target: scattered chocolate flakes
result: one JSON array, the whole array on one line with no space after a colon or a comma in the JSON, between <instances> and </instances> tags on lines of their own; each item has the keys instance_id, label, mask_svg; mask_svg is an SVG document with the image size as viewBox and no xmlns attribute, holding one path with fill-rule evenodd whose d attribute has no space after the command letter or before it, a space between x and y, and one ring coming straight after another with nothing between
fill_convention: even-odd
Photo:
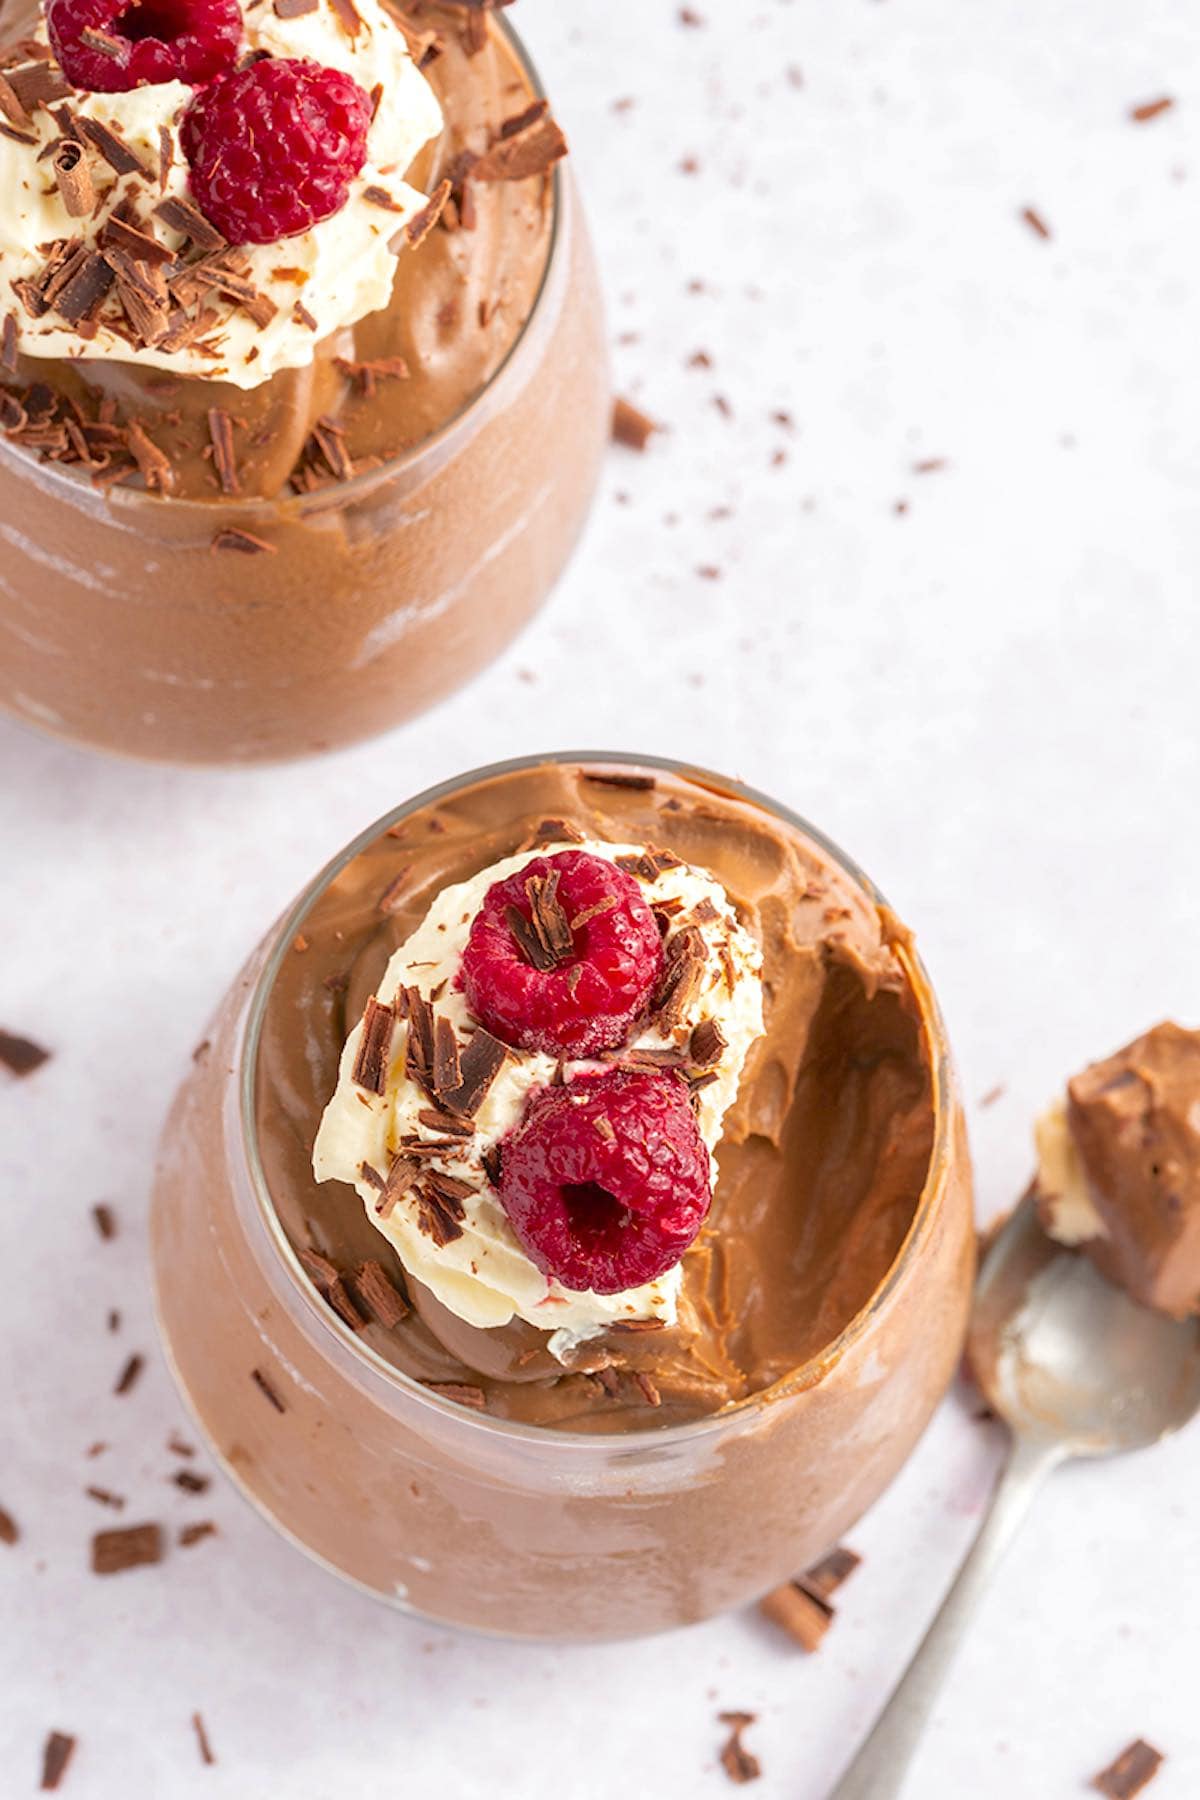
<instances>
[{"instance_id":1,"label":"scattered chocolate flakes","mask_svg":"<svg viewBox=\"0 0 1200 1800\"><path fill-rule=\"evenodd\" d=\"M617 397L614 402L611 427L611 434L615 442L639 452L645 452L652 436L662 430L661 426L623 397Z\"/></svg>"},{"instance_id":2,"label":"scattered chocolate flakes","mask_svg":"<svg viewBox=\"0 0 1200 1800\"><path fill-rule=\"evenodd\" d=\"M107 1328L110 1333L115 1333L120 1329L121 1321L121 1315L118 1309L113 1308L108 1311L106 1320Z\"/></svg>"},{"instance_id":3,"label":"scattered chocolate flakes","mask_svg":"<svg viewBox=\"0 0 1200 1800\"><path fill-rule=\"evenodd\" d=\"M493 1188L499 1189L501 1178L501 1148L499 1143L492 1143L481 1153L481 1163L485 1176Z\"/></svg>"},{"instance_id":4,"label":"scattered chocolate flakes","mask_svg":"<svg viewBox=\"0 0 1200 1800\"><path fill-rule=\"evenodd\" d=\"M215 533L210 546L211 551L231 551L246 555L269 554L277 554L277 546L262 538L243 529L234 527L224 527Z\"/></svg>"},{"instance_id":5,"label":"scattered chocolate flakes","mask_svg":"<svg viewBox=\"0 0 1200 1800\"><path fill-rule=\"evenodd\" d=\"M187 1524L179 1530L177 1542L183 1547L189 1547L209 1536L217 1534L217 1527L211 1519Z\"/></svg>"},{"instance_id":6,"label":"scattered chocolate flakes","mask_svg":"<svg viewBox=\"0 0 1200 1800\"><path fill-rule=\"evenodd\" d=\"M678 15L680 24L686 27L703 27L707 21L698 13L689 7L682 7Z\"/></svg>"},{"instance_id":7,"label":"scattered chocolate flakes","mask_svg":"<svg viewBox=\"0 0 1200 1800\"><path fill-rule=\"evenodd\" d=\"M344 431L337 422L323 414L315 424L309 442L315 454L322 460L336 480L349 480L354 472L354 466L344 443Z\"/></svg>"},{"instance_id":8,"label":"scattered chocolate flakes","mask_svg":"<svg viewBox=\"0 0 1200 1800\"><path fill-rule=\"evenodd\" d=\"M203 252L223 250L226 246L224 238L210 223L194 204L180 196L170 196L157 203L153 210L155 214L164 224L188 238L197 250Z\"/></svg>"},{"instance_id":9,"label":"scattered chocolate flakes","mask_svg":"<svg viewBox=\"0 0 1200 1800\"><path fill-rule=\"evenodd\" d=\"M628 1319L614 1320L609 1327L610 1331L622 1334L640 1334L665 1330L665 1321L655 1318L645 1318L643 1319Z\"/></svg>"},{"instance_id":10,"label":"scattered chocolate flakes","mask_svg":"<svg viewBox=\"0 0 1200 1800\"><path fill-rule=\"evenodd\" d=\"M92 1215L99 1235L102 1240L108 1241L115 1237L117 1230L115 1215L112 1208L106 1203L96 1203L92 1208Z\"/></svg>"},{"instance_id":11,"label":"scattered chocolate flakes","mask_svg":"<svg viewBox=\"0 0 1200 1800\"><path fill-rule=\"evenodd\" d=\"M362 28L362 20L352 0L330 0L330 6L347 36L353 40Z\"/></svg>"},{"instance_id":12,"label":"scattered chocolate flakes","mask_svg":"<svg viewBox=\"0 0 1200 1800\"><path fill-rule=\"evenodd\" d=\"M80 41L94 51L115 61L123 60L127 47L125 40L97 28L86 26L79 33Z\"/></svg>"},{"instance_id":13,"label":"scattered chocolate flakes","mask_svg":"<svg viewBox=\"0 0 1200 1800\"><path fill-rule=\"evenodd\" d=\"M782 1629L808 1653L816 1651L835 1618L834 1608L815 1591L809 1591L802 1579L783 1584L768 1594L759 1602L761 1613Z\"/></svg>"},{"instance_id":14,"label":"scattered chocolate flakes","mask_svg":"<svg viewBox=\"0 0 1200 1800\"><path fill-rule=\"evenodd\" d=\"M638 1370L633 1373L633 1381L640 1391L647 1405L653 1408L659 1408L662 1403L661 1394L656 1384L647 1372Z\"/></svg>"},{"instance_id":15,"label":"scattered chocolate flakes","mask_svg":"<svg viewBox=\"0 0 1200 1800\"><path fill-rule=\"evenodd\" d=\"M126 1503L124 1497L114 1493L110 1490L99 1486L90 1485L85 1488L86 1495L98 1503L117 1510L122 1510Z\"/></svg>"},{"instance_id":16,"label":"scattered chocolate flakes","mask_svg":"<svg viewBox=\"0 0 1200 1800\"><path fill-rule=\"evenodd\" d=\"M24 131L0 121L0 135L24 146L35 147L38 141L36 136L31 131Z\"/></svg>"},{"instance_id":17,"label":"scattered chocolate flakes","mask_svg":"<svg viewBox=\"0 0 1200 1800\"><path fill-rule=\"evenodd\" d=\"M410 249L416 249L435 228L450 197L452 189L450 181L443 180L424 206L407 221L398 235L400 242L394 237L389 246L395 253L406 245Z\"/></svg>"},{"instance_id":18,"label":"scattered chocolate flakes","mask_svg":"<svg viewBox=\"0 0 1200 1800\"><path fill-rule=\"evenodd\" d=\"M396 1015L392 1006L382 1004L372 995L367 1001L362 1033L352 1072L353 1083L380 1096L385 1092L389 1056Z\"/></svg>"},{"instance_id":19,"label":"scattered chocolate flakes","mask_svg":"<svg viewBox=\"0 0 1200 1800\"><path fill-rule=\"evenodd\" d=\"M136 173L153 180L157 174L124 140L109 127L97 119L76 115L72 119L73 131L91 145L118 176Z\"/></svg>"},{"instance_id":20,"label":"scattered chocolate flakes","mask_svg":"<svg viewBox=\"0 0 1200 1800\"><path fill-rule=\"evenodd\" d=\"M233 422L231 416L224 408L208 408L207 420L212 452L213 465L218 477L222 493L229 495L238 494L240 486L237 469L233 438Z\"/></svg>"},{"instance_id":21,"label":"scattered chocolate flakes","mask_svg":"<svg viewBox=\"0 0 1200 1800\"><path fill-rule=\"evenodd\" d=\"M256 1367L250 1371L251 1378L260 1391L276 1411L282 1414L286 1412L286 1406L269 1379L262 1370Z\"/></svg>"},{"instance_id":22,"label":"scattered chocolate flakes","mask_svg":"<svg viewBox=\"0 0 1200 1800\"><path fill-rule=\"evenodd\" d=\"M0 1063L15 1077L27 1076L47 1061L52 1053L29 1039L0 1030Z\"/></svg>"},{"instance_id":23,"label":"scattered chocolate flakes","mask_svg":"<svg viewBox=\"0 0 1200 1800\"><path fill-rule=\"evenodd\" d=\"M435 1172L429 1172L415 1188L418 1226L438 1248L443 1248L463 1235L461 1221L466 1216L460 1198L446 1189L447 1178Z\"/></svg>"},{"instance_id":24,"label":"scattered chocolate flakes","mask_svg":"<svg viewBox=\"0 0 1200 1800\"><path fill-rule=\"evenodd\" d=\"M121 1572L131 1568L161 1562L163 1555L162 1531L158 1524L149 1523L96 1533L93 1537L91 1567L97 1575L108 1575Z\"/></svg>"},{"instance_id":25,"label":"scattered chocolate flakes","mask_svg":"<svg viewBox=\"0 0 1200 1800\"><path fill-rule=\"evenodd\" d=\"M73 1754L77 1741L75 1737L55 1730L48 1734L43 1750L43 1761L40 1791L54 1791L58 1788Z\"/></svg>"},{"instance_id":26,"label":"scattered chocolate flakes","mask_svg":"<svg viewBox=\"0 0 1200 1800\"><path fill-rule=\"evenodd\" d=\"M117 1395L124 1395L131 1390L141 1374L145 1361L144 1357L139 1353L134 1353L128 1359L121 1372L113 1391Z\"/></svg>"},{"instance_id":27,"label":"scattered chocolate flakes","mask_svg":"<svg viewBox=\"0 0 1200 1800\"><path fill-rule=\"evenodd\" d=\"M9 123L18 128L27 127L30 123L30 117L18 94L5 74L0 73L0 109Z\"/></svg>"},{"instance_id":28,"label":"scattered chocolate flakes","mask_svg":"<svg viewBox=\"0 0 1200 1800\"><path fill-rule=\"evenodd\" d=\"M171 130L165 125L161 125L158 132L159 148L159 159L158 182L160 192L165 192L170 171L173 165L174 150Z\"/></svg>"},{"instance_id":29,"label":"scattered chocolate flakes","mask_svg":"<svg viewBox=\"0 0 1200 1800\"><path fill-rule=\"evenodd\" d=\"M659 875L671 869L682 866L681 859L672 852L648 847L645 851L634 855L621 855L616 858L617 865L626 872L634 874L649 883L655 882ZM682 902L663 901L662 906L681 909Z\"/></svg>"},{"instance_id":30,"label":"scattered chocolate flakes","mask_svg":"<svg viewBox=\"0 0 1200 1800\"><path fill-rule=\"evenodd\" d=\"M304 306L300 300L295 300L293 307L293 318L307 329L315 333L319 329L318 322L314 315Z\"/></svg>"},{"instance_id":31,"label":"scattered chocolate flakes","mask_svg":"<svg viewBox=\"0 0 1200 1800\"><path fill-rule=\"evenodd\" d=\"M328 1258L314 1249L308 1247L300 1249L298 1253L299 1259L316 1286L324 1292L338 1279L339 1272L335 1264Z\"/></svg>"},{"instance_id":32,"label":"scattered chocolate flakes","mask_svg":"<svg viewBox=\"0 0 1200 1800\"><path fill-rule=\"evenodd\" d=\"M381 1196L375 1208L378 1217L387 1218L398 1203L412 1188L420 1172L420 1165L414 1158L406 1154L398 1154L392 1161L385 1181L364 1163L361 1173L371 1184L377 1186Z\"/></svg>"},{"instance_id":33,"label":"scattered chocolate flakes","mask_svg":"<svg viewBox=\"0 0 1200 1800\"><path fill-rule=\"evenodd\" d=\"M83 217L90 213L95 204L96 195L88 161L84 149L77 142L64 138L56 145L51 161L51 168L67 213L72 217Z\"/></svg>"},{"instance_id":34,"label":"scattered chocolate flakes","mask_svg":"<svg viewBox=\"0 0 1200 1800\"><path fill-rule=\"evenodd\" d=\"M727 1041L718 1022L712 1018L702 1020L693 1028L689 1044L689 1054L692 1062L701 1068L708 1068L718 1063L727 1045Z\"/></svg>"},{"instance_id":35,"label":"scattered chocolate flakes","mask_svg":"<svg viewBox=\"0 0 1200 1800\"><path fill-rule=\"evenodd\" d=\"M558 895L559 871L553 868L544 876L530 876L524 884L530 907L530 926L536 938L543 961L535 961L535 967L553 968L573 953L574 945L571 925Z\"/></svg>"},{"instance_id":36,"label":"scattered chocolate flakes","mask_svg":"<svg viewBox=\"0 0 1200 1800\"><path fill-rule=\"evenodd\" d=\"M276 16L285 20L304 16L318 9L319 0L273 0L273 10Z\"/></svg>"},{"instance_id":37,"label":"scattered chocolate flakes","mask_svg":"<svg viewBox=\"0 0 1200 1800\"><path fill-rule=\"evenodd\" d=\"M194 1446L181 1439L177 1432L173 1432L167 1442L167 1450L174 1455L189 1458L195 1456L196 1452Z\"/></svg>"},{"instance_id":38,"label":"scattered chocolate flakes","mask_svg":"<svg viewBox=\"0 0 1200 1800\"><path fill-rule=\"evenodd\" d=\"M199 1495L207 1491L211 1484L211 1478L197 1473L190 1469L184 1468L175 1472L171 1478L176 1486L187 1493Z\"/></svg>"},{"instance_id":39,"label":"scattered chocolate flakes","mask_svg":"<svg viewBox=\"0 0 1200 1800\"><path fill-rule=\"evenodd\" d=\"M387 189L374 183L363 188L361 197L371 204L396 212L402 212L404 208Z\"/></svg>"},{"instance_id":40,"label":"scattered chocolate flakes","mask_svg":"<svg viewBox=\"0 0 1200 1800\"><path fill-rule=\"evenodd\" d=\"M718 1716L720 1722L730 1728L730 1735L720 1752L720 1761L730 1780L737 1784L744 1784L757 1779L761 1776L761 1763L745 1746L742 1740L742 1733L756 1722L756 1714L739 1711L723 1711Z\"/></svg>"},{"instance_id":41,"label":"scattered chocolate flakes","mask_svg":"<svg viewBox=\"0 0 1200 1800\"><path fill-rule=\"evenodd\" d=\"M861 1564L862 1559L857 1553L845 1546L838 1546L807 1571L800 1579L805 1589L820 1600L828 1601Z\"/></svg>"},{"instance_id":42,"label":"scattered chocolate flakes","mask_svg":"<svg viewBox=\"0 0 1200 1800\"><path fill-rule=\"evenodd\" d=\"M1163 96L1151 101L1141 103L1130 108L1129 117L1132 122L1142 124L1152 121L1174 107L1175 101L1171 96Z\"/></svg>"},{"instance_id":43,"label":"scattered chocolate flakes","mask_svg":"<svg viewBox=\"0 0 1200 1800\"><path fill-rule=\"evenodd\" d=\"M468 1118L430 1107L419 1109L417 1116L419 1122L451 1139L464 1140L473 1137L473 1129ZM445 1146L431 1144L429 1140L412 1140L404 1139L406 1146L411 1140L414 1153L424 1148L440 1148Z\"/></svg>"},{"instance_id":44,"label":"scattered chocolate flakes","mask_svg":"<svg viewBox=\"0 0 1200 1800\"><path fill-rule=\"evenodd\" d=\"M435 1017L434 1039L433 1086L439 1097L457 1089L462 1081L458 1039L453 1023L447 1016L440 1014Z\"/></svg>"},{"instance_id":45,"label":"scattered chocolate flakes","mask_svg":"<svg viewBox=\"0 0 1200 1800\"><path fill-rule=\"evenodd\" d=\"M403 869L387 884L376 904L378 912L388 916L400 911L404 903L403 892L409 880L409 870Z\"/></svg>"},{"instance_id":46,"label":"scattered chocolate flakes","mask_svg":"<svg viewBox=\"0 0 1200 1800\"><path fill-rule=\"evenodd\" d=\"M434 1100L439 1100L433 1080L434 1055L434 1017L431 1003L414 987L405 987L401 993L402 1007L398 1001L397 1010L402 1011L408 1022L406 1053L407 1072L417 1081Z\"/></svg>"},{"instance_id":47,"label":"scattered chocolate flakes","mask_svg":"<svg viewBox=\"0 0 1200 1800\"><path fill-rule=\"evenodd\" d=\"M209 1766L215 1764L216 1758L212 1750L201 1714L197 1711L192 1714L191 1722L196 1736L199 1753L202 1763Z\"/></svg>"},{"instance_id":48,"label":"scattered chocolate flakes","mask_svg":"<svg viewBox=\"0 0 1200 1800\"><path fill-rule=\"evenodd\" d=\"M1044 240L1050 239L1052 235L1051 230L1039 213L1031 207L1027 207L1022 210L1020 216L1024 223L1038 236Z\"/></svg>"},{"instance_id":49,"label":"scattered chocolate flakes","mask_svg":"<svg viewBox=\"0 0 1200 1800\"><path fill-rule=\"evenodd\" d=\"M621 771L593 770L581 770L581 779L592 784L609 786L638 791L652 791L656 785L656 780L652 775Z\"/></svg>"},{"instance_id":50,"label":"scattered chocolate flakes","mask_svg":"<svg viewBox=\"0 0 1200 1800\"><path fill-rule=\"evenodd\" d=\"M334 358L335 366L356 388L364 398L373 398L379 381L386 379L408 379L410 372L409 365L401 356L360 361L353 361L342 358Z\"/></svg>"},{"instance_id":51,"label":"scattered chocolate flakes","mask_svg":"<svg viewBox=\"0 0 1200 1800\"><path fill-rule=\"evenodd\" d=\"M15 374L17 366L18 323L16 313L11 311L6 314L0 327L0 373Z\"/></svg>"},{"instance_id":52,"label":"scattered chocolate flakes","mask_svg":"<svg viewBox=\"0 0 1200 1800\"><path fill-rule=\"evenodd\" d=\"M18 1526L13 1518L4 1508L0 1507L0 1542L10 1546L16 1543L19 1539L20 1534Z\"/></svg>"},{"instance_id":53,"label":"scattered chocolate flakes","mask_svg":"<svg viewBox=\"0 0 1200 1800\"><path fill-rule=\"evenodd\" d=\"M344 1277L339 1272L325 1292L325 1297L331 1309L354 1331L361 1330L367 1321Z\"/></svg>"},{"instance_id":54,"label":"scattered chocolate flakes","mask_svg":"<svg viewBox=\"0 0 1200 1800\"><path fill-rule=\"evenodd\" d=\"M687 1011L697 997L707 959L705 941L699 928L688 924L668 939L665 946L663 971L652 1004L652 1009L663 1025L669 1029L682 1024Z\"/></svg>"},{"instance_id":55,"label":"scattered chocolate flakes","mask_svg":"<svg viewBox=\"0 0 1200 1800\"><path fill-rule=\"evenodd\" d=\"M593 1127L597 1134L604 1142L611 1144L616 1141L616 1133L610 1119L605 1114L599 1114L592 1121Z\"/></svg>"},{"instance_id":56,"label":"scattered chocolate flakes","mask_svg":"<svg viewBox=\"0 0 1200 1800\"><path fill-rule=\"evenodd\" d=\"M1133 1800L1155 1777L1166 1757L1141 1738L1133 1742L1105 1769L1093 1778L1091 1786L1110 1800Z\"/></svg>"},{"instance_id":57,"label":"scattered chocolate flakes","mask_svg":"<svg viewBox=\"0 0 1200 1800\"><path fill-rule=\"evenodd\" d=\"M482 1389L477 1386L450 1382L427 1381L423 1383L429 1390L461 1405L479 1411L486 1410L487 1402L486 1395Z\"/></svg>"},{"instance_id":58,"label":"scattered chocolate flakes","mask_svg":"<svg viewBox=\"0 0 1200 1800\"><path fill-rule=\"evenodd\" d=\"M616 908L619 899L614 895L609 895L583 910L570 919L570 929L572 933L584 927L593 919Z\"/></svg>"},{"instance_id":59,"label":"scattered chocolate flakes","mask_svg":"<svg viewBox=\"0 0 1200 1800\"><path fill-rule=\"evenodd\" d=\"M488 149L473 166L472 177L485 182L521 180L546 174L568 151L567 141L557 123L550 114L547 101L539 101L519 115L504 123Z\"/></svg>"},{"instance_id":60,"label":"scattered chocolate flakes","mask_svg":"<svg viewBox=\"0 0 1200 1800\"><path fill-rule=\"evenodd\" d=\"M73 91L59 70L48 61L38 60L7 71L7 83L21 105L28 113L53 101L66 100ZM31 44L30 48L48 55L48 46Z\"/></svg>"},{"instance_id":61,"label":"scattered chocolate flakes","mask_svg":"<svg viewBox=\"0 0 1200 1800\"><path fill-rule=\"evenodd\" d=\"M370 1260L363 1263L356 1269L352 1278L355 1292L368 1311L384 1329L390 1330L407 1316L411 1309L406 1299L378 1261Z\"/></svg>"},{"instance_id":62,"label":"scattered chocolate flakes","mask_svg":"<svg viewBox=\"0 0 1200 1800\"><path fill-rule=\"evenodd\" d=\"M128 447L136 462L147 491L166 495L172 493L176 483L175 470L170 460L152 440L139 422L133 421L125 428Z\"/></svg>"}]
</instances>

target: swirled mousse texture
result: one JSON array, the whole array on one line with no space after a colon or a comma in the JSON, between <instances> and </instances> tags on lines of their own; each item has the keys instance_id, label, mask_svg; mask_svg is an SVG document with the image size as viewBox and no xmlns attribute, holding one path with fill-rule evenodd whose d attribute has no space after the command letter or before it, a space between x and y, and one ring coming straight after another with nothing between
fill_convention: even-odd
<instances>
[{"instance_id":1,"label":"swirled mousse texture","mask_svg":"<svg viewBox=\"0 0 1200 1800\"><path fill-rule=\"evenodd\" d=\"M100 485L119 483L195 499L261 498L333 485L417 443L458 414L498 370L534 308L550 249L552 168L566 145L491 12L423 2L390 8L375 0L287 0L245 10L245 55L304 59L351 74L374 106L364 165L341 208L305 231L265 244L229 245L199 212L179 129L193 93L179 81L86 95L71 88L53 60L38 9L24 0L0 0L0 380L6 391L0 418L10 439Z\"/></svg>"},{"instance_id":2,"label":"swirled mousse texture","mask_svg":"<svg viewBox=\"0 0 1200 1800\"><path fill-rule=\"evenodd\" d=\"M1200 1033L1165 1021L1106 1059L1089 1066L1068 1083L1065 1094L1038 1120L1036 1194L1040 1217L1049 1235L1088 1254L1102 1272L1142 1303L1179 1319L1200 1312Z\"/></svg>"},{"instance_id":3,"label":"swirled mousse texture","mask_svg":"<svg viewBox=\"0 0 1200 1800\"><path fill-rule=\"evenodd\" d=\"M268 1186L284 1230L322 1293L371 1348L407 1374L504 1419L584 1430L626 1430L696 1419L768 1389L829 1347L886 1277L910 1226L929 1166L934 1124L927 1028L910 974L906 933L819 844L751 801L665 773L551 764L481 778L414 812L352 859L313 901L269 993L255 1074L260 1148ZM644 1296L559 1338L502 1295L503 1324L472 1323L409 1271L368 1210L379 1197L338 1179L317 1182L310 1159L326 1104L338 1086L344 1044L388 982L389 965L402 947L411 973L413 940L446 892L513 858L574 843L609 846L615 855L666 855L662 881L712 880L746 945L746 1006L760 981L763 1030L747 1034L743 1067L725 1106L712 1083L697 1092L697 1112L714 1153L713 1206L668 1295ZM649 890L660 880L648 862Z\"/></svg>"}]
</instances>

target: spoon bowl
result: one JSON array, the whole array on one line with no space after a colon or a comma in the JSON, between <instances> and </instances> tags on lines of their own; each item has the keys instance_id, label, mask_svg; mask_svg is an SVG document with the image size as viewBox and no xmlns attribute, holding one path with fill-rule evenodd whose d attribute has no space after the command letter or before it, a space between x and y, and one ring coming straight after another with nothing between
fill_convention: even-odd
<instances>
[{"instance_id":1,"label":"spoon bowl","mask_svg":"<svg viewBox=\"0 0 1200 1800\"><path fill-rule=\"evenodd\" d=\"M968 1340L968 1356L973 1373L988 1401L1019 1437L1057 1442L1065 1455L1097 1456L1145 1447L1186 1423L1200 1408L1200 1325L1194 1318L1180 1323L1139 1305L1103 1277L1086 1257L1053 1242L1041 1230L1031 1195L1025 1198L995 1238L982 1266Z\"/></svg>"}]
</instances>

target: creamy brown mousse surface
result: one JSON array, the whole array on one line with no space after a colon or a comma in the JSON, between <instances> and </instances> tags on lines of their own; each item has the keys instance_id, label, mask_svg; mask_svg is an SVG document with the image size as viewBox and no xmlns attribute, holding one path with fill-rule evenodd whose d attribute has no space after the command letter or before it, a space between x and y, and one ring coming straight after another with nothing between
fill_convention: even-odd
<instances>
[{"instance_id":1,"label":"creamy brown mousse surface","mask_svg":"<svg viewBox=\"0 0 1200 1800\"><path fill-rule=\"evenodd\" d=\"M376 1260L411 1297L414 1311L389 1330L372 1321L361 1334L374 1350L419 1381L461 1384L492 1415L543 1425L598 1430L650 1427L693 1420L769 1387L828 1346L879 1287L909 1228L931 1161L933 1118L927 1036L904 962L905 935L812 840L751 804L664 773L607 780L570 766L550 765L490 777L414 814L355 858L310 910L269 996L256 1074L258 1133L267 1180L282 1224L297 1251L318 1251L344 1272ZM589 838L659 846L716 875L763 948L766 1031L750 1053L737 1099L727 1115L712 1213L686 1262L679 1326L610 1334L582 1345L568 1371L550 1356L544 1334L521 1322L487 1331L467 1326L410 1281L350 1186L315 1182L309 1160L322 1111L336 1084L339 1051L392 953L416 927L436 893L529 844L564 842L572 830Z\"/></svg>"},{"instance_id":2,"label":"creamy brown mousse surface","mask_svg":"<svg viewBox=\"0 0 1200 1800\"><path fill-rule=\"evenodd\" d=\"M1105 1060L1093 1064L1067 1083L1067 1126L1086 1175L1088 1195L1104 1231L1082 1245L1102 1271L1145 1304L1179 1318L1200 1312L1200 1034L1166 1021ZM1042 1212L1053 1235L1053 1205Z\"/></svg>"},{"instance_id":3,"label":"creamy brown mousse surface","mask_svg":"<svg viewBox=\"0 0 1200 1800\"><path fill-rule=\"evenodd\" d=\"M18 399L40 382L78 407L84 420L96 420L105 401L116 404L121 423L139 422L169 466L148 484L188 499L220 499L223 485L213 455L210 409L225 413L231 426L237 494L249 498L308 491L379 463L424 439L462 411L502 364L533 310L547 262L553 214L551 173L511 181L475 178L463 170L534 98L527 75L489 14L422 1L393 9L417 48L435 35L441 50L423 67L444 111L444 133L420 154L408 175L414 186L432 195L444 179L453 185L451 205L418 247L400 251L390 307L314 345L310 366L278 373L254 389L115 362L20 358L0 379ZM31 33L41 9L27 0L0 0L0 49ZM40 409L9 434L11 440L42 452L55 443ZM118 450L95 473L138 485L145 477L145 461ZM78 457L62 431L63 449L54 459L72 467ZM278 244L280 266L287 265L287 239ZM0 296L0 316L16 302Z\"/></svg>"}]
</instances>

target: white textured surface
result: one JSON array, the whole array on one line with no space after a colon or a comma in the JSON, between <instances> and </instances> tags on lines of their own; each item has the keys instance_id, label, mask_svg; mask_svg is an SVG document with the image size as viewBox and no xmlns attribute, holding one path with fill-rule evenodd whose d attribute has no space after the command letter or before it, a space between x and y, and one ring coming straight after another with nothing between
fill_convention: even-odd
<instances>
[{"instance_id":1,"label":"white textured surface","mask_svg":"<svg viewBox=\"0 0 1200 1800\"><path fill-rule=\"evenodd\" d=\"M718 1707L757 1710L762 1800L818 1800L896 1673L973 1531L997 1447L950 1402L897 1485L850 1539L866 1556L818 1658L795 1655L752 1618L732 1618L655 1644L564 1652L477 1644L394 1618L307 1565L220 1486L196 1501L166 1486L165 1438L180 1415L158 1358L125 1400L107 1392L127 1349L153 1350L142 1227L158 1116L208 1009L254 937L324 856L396 798L475 761L574 740L682 752L742 774L815 817L869 867L917 929L951 1022L969 1101L983 1213L1013 1198L1031 1167L1030 1123L1068 1070L1170 1012L1200 1021L1198 770L1200 281L1196 266L1200 21L1186 0L1044 5L1038 0L697 0L709 27L680 30L671 0L521 0L520 18L562 105L605 256L620 383L674 427L645 460L614 453L587 545L547 614L500 665L426 724L321 764L239 774L120 767L0 725L2 1023L34 1030L53 1003L56 1059L26 1084L0 1086L0 1149L6 1232L0 1499L24 1525L21 1545L0 1551L0 1789L32 1792L44 1729L75 1730L82 1743L62 1792L78 1800L204 1795L277 1800L446 1794L456 1800L589 1800L628 1789L672 1800L731 1792L716 1760ZM1198 1432L1134 1460L1056 1477L964 1653L910 1793L944 1800L1066 1796L1138 1732L1170 1753L1152 1800L1193 1800L1200 1788L1200 1734L1189 1672L1199 1660ZM88 1534L109 1518L81 1493L91 1479L131 1495L127 1518L214 1516L221 1536L105 1583L84 1574ZM107 1195L120 1211L121 1238L97 1245L87 1207ZM200 1707L220 1761L200 1767L187 1720ZM1179 106L1138 128L1126 108L1166 91ZM1017 217L1029 204L1054 228L1043 243ZM938 455L949 467L915 477L913 461Z\"/></svg>"}]
</instances>

